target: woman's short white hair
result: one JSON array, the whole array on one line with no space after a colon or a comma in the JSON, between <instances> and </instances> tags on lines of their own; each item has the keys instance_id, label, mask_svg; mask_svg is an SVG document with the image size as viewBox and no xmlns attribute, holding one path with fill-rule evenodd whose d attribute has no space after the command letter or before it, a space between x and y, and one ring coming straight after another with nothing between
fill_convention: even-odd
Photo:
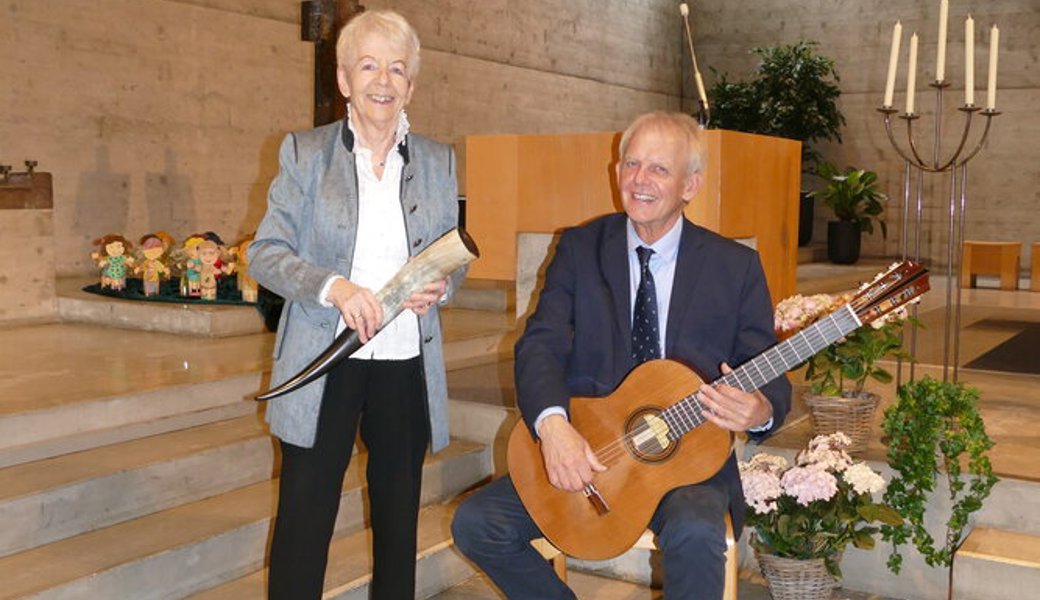
<instances>
[{"instance_id":1,"label":"woman's short white hair","mask_svg":"<svg viewBox=\"0 0 1040 600\"><path fill-rule=\"evenodd\" d=\"M687 174L691 175L703 172L706 164L706 154L700 131L700 127L696 120L687 114L675 112L656 111L643 114L636 118L628 127L622 135L619 148L619 156L623 159L632 136L643 127L649 127L669 129L677 132L685 138L689 151Z\"/></svg>"},{"instance_id":2,"label":"woman's short white hair","mask_svg":"<svg viewBox=\"0 0 1040 600\"><path fill-rule=\"evenodd\" d=\"M405 18L396 12L388 10L365 11L351 19L340 32L336 46L337 65L350 68L357 60L357 56L361 42L367 35L373 34L384 36L392 45L405 51L407 64L407 73L410 80L414 80L419 73L420 61L420 43L417 33Z\"/></svg>"}]
</instances>

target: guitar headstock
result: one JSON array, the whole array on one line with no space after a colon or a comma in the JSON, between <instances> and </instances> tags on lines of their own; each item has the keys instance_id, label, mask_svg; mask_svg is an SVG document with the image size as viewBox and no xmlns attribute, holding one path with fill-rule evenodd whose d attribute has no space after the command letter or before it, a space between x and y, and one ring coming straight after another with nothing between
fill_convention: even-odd
<instances>
[{"instance_id":1,"label":"guitar headstock","mask_svg":"<svg viewBox=\"0 0 1040 600\"><path fill-rule=\"evenodd\" d=\"M857 293L849 303L859 319L864 324L879 318L905 305L929 290L928 271L919 263L912 261L903 261L894 264L885 271L876 276L872 281Z\"/></svg>"}]
</instances>

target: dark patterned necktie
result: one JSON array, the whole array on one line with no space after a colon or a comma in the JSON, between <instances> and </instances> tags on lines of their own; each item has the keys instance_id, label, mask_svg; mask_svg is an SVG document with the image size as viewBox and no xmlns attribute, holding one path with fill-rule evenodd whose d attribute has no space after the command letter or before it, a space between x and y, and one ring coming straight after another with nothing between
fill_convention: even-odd
<instances>
[{"instance_id":1,"label":"dark patterned necktie","mask_svg":"<svg viewBox=\"0 0 1040 600\"><path fill-rule=\"evenodd\" d=\"M632 357L637 365L649 360L660 358L660 342L655 283L649 267L649 260L654 251L641 245L636 250L640 263L640 281L637 291L633 313L632 334Z\"/></svg>"}]
</instances>

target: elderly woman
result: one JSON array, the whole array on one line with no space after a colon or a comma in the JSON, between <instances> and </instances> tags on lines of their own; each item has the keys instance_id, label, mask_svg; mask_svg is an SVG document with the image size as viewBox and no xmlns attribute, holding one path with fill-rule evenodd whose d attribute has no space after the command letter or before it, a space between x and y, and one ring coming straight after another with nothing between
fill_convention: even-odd
<instances>
[{"instance_id":1,"label":"elderly woman","mask_svg":"<svg viewBox=\"0 0 1040 600\"><path fill-rule=\"evenodd\" d=\"M344 476L358 428L368 453L367 477L374 557L372 598L410 600L414 597L414 566L422 465L428 444L433 452L447 446L447 398L438 307L461 281L461 271L444 281L432 282L408 299L401 314L376 333L384 315L374 294L413 256L457 224L457 192L452 148L410 133L404 109L412 95L419 68L419 40L413 28L396 12L378 11L362 13L343 28L337 43L338 84L348 103L344 121L287 136L280 149L280 171L269 191L267 212L248 251L251 273L260 283L287 298L274 346L273 386L293 376L332 343L336 334L346 328L357 330L365 345L322 379L268 403L266 416L282 450L279 501L270 557L269 598L319 599Z\"/></svg>"}]
</instances>

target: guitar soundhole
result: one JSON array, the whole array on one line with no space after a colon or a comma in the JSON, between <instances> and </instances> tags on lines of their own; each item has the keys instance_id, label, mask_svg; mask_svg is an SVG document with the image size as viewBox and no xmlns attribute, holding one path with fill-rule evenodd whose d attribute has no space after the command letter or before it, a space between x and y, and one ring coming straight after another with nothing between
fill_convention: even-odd
<instances>
[{"instance_id":1,"label":"guitar soundhole","mask_svg":"<svg viewBox=\"0 0 1040 600\"><path fill-rule=\"evenodd\" d=\"M660 462L666 460L677 450L679 441L669 438L669 428L666 422L660 415L661 409L654 407L644 407L633 412L625 422L625 444L629 452L636 460L646 463Z\"/></svg>"}]
</instances>

